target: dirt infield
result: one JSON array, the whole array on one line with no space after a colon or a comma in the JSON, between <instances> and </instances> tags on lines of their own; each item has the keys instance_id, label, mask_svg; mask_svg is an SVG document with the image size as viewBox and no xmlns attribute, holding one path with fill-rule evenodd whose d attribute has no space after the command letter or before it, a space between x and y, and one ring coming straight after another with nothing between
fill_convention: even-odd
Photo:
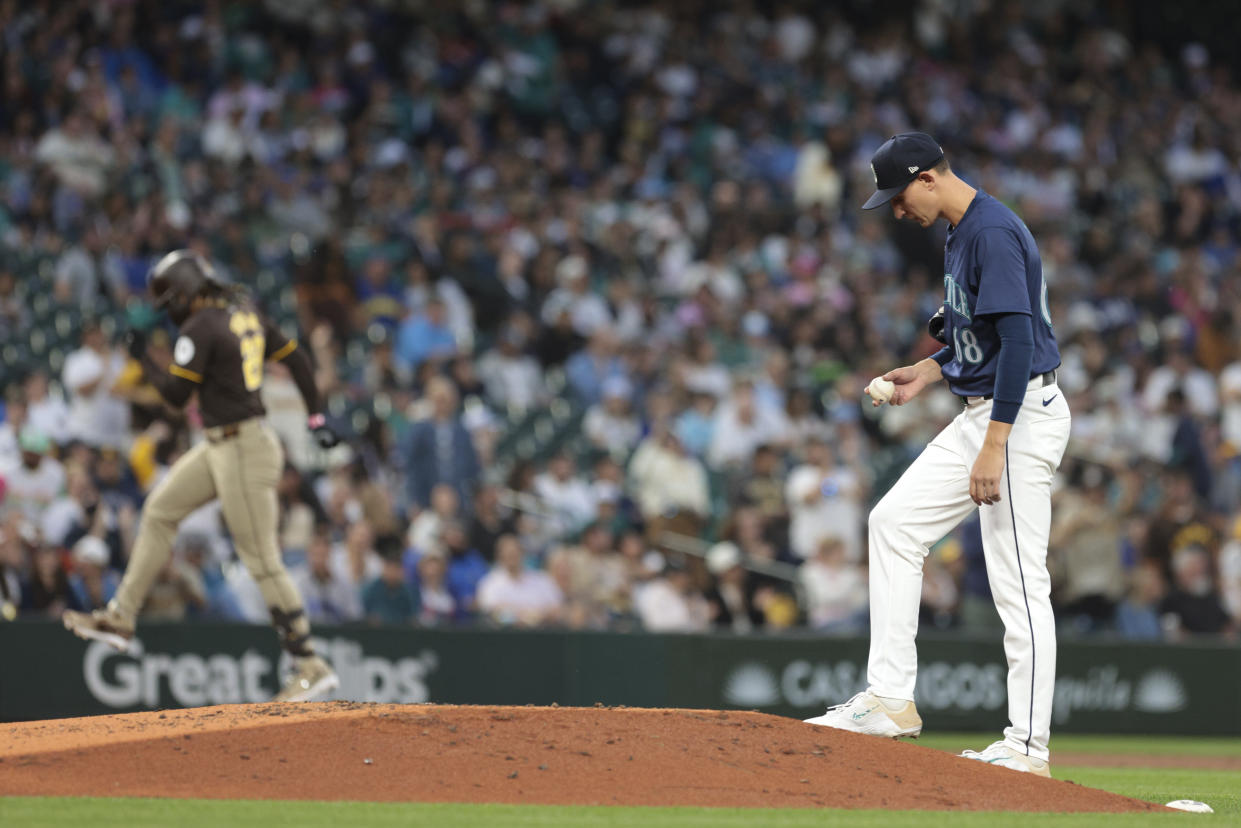
<instances>
[{"instance_id":1,"label":"dirt infield","mask_svg":"<svg viewBox=\"0 0 1241 828\"><path fill-rule=\"evenodd\" d=\"M913 745L820 728L759 713L648 709L410 706L328 703L296 705L244 705L0 725L0 795L67 795L631 805L1129 812L1163 809L1159 806L1072 784L1019 774Z\"/></svg>"}]
</instances>

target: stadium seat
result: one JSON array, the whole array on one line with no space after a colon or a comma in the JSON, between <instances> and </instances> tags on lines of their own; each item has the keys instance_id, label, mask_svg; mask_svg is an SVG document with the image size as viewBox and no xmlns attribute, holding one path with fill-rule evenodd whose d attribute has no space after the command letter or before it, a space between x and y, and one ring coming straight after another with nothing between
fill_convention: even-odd
<instances>
[{"instance_id":1,"label":"stadium seat","mask_svg":"<svg viewBox=\"0 0 1241 828\"><path fill-rule=\"evenodd\" d=\"M75 340L79 329L82 316L81 312L75 308L64 306L58 306L52 320L55 332L61 341Z\"/></svg>"},{"instance_id":2,"label":"stadium seat","mask_svg":"<svg viewBox=\"0 0 1241 828\"><path fill-rule=\"evenodd\" d=\"M371 401L371 409L375 417L385 420L392 414L393 409L391 397L385 393L377 393Z\"/></svg>"},{"instance_id":3,"label":"stadium seat","mask_svg":"<svg viewBox=\"0 0 1241 828\"><path fill-rule=\"evenodd\" d=\"M556 398L550 404L548 409L554 420L558 423L563 423L569 420L574 414L574 409L571 403L562 398Z\"/></svg>"},{"instance_id":4,"label":"stadium seat","mask_svg":"<svg viewBox=\"0 0 1241 828\"><path fill-rule=\"evenodd\" d=\"M278 313L295 314L297 309L297 301L296 290L290 286L286 286L278 293Z\"/></svg>"},{"instance_id":5,"label":"stadium seat","mask_svg":"<svg viewBox=\"0 0 1241 828\"><path fill-rule=\"evenodd\" d=\"M28 337L29 346L32 355L42 363L49 347L49 338L45 332L41 329L36 327L31 330Z\"/></svg>"},{"instance_id":6,"label":"stadium seat","mask_svg":"<svg viewBox=\"0 0 1241 828\"><path fill-rule=\"evenodd\" d=\"M326 402L326 410L329 415L336 418L343 418L349 409L349 404L347 399L342 393L330 394Z\"/></svg>"},{"instance_id":7,"label":"stadium seat","mask_svg":"<svg viewBox=\"0 0 1241 828\"><path fill-rule=\"evenodd\" d=\"M535 423L539 418L541 413L537 410L529 410L521 413L520 419L511 425L499 438L496 448L496 455L498 459L512 458L518 446L523 440L530 439ZM533 446L530 451L526 456L533 454Z\"/></svg>"},{"instance_id":8,"label":"stadium seat","mask_svg":"<svg viewBox=\"0 0 1241 828\"><path fill-rule=\"evenodd\" d=\"M368 432L374 419L371 412L361 406L351 411L349 419L353 434L362 435Z\"/></svg>"},{"instance_id":9,"label":"stadium seat","mask_svg":"<svg viewBox=\"0 0 1241 828\"><path fill-rule=\"evenodd\" d=\"M538 417L534 425L533 433L537 442L544 445L552 441L556 434L556 425L553 419L548 416Z\"/></svg>"},{"instance_id":10,"label":"stadium seat","mask_svg":"<svg viewBox=\"0 0 1241 828\"><path fill-rule=\"evenodd\" d=\"M66 354L65 350L58 346L53 346L48 351L46 359L49 375L54 376L59 376L62 371Z\"/></svg>"},{"instance_id":11,"label":"stadium seat","mask_svg":"<svg viewBox=\"0 0 1241 828\"><path fill-rule=\"evenodd\" d=\"M48 318L54 309L54 303L52 297L46 292L40 290L32 293L29 298L30 308L32 312L34 320L37 322Z\"/></svg>"},{"instance_id":12,"label":"stadium seat","mask_svg":"<svg viewBox=\"0 0 1241 828\"><path fill-rule=\"evenodd\" d=\"M518 441L515 447L515 454L522 460L529 460L534 457L538 447L534 439L528 437Z\"/></svg>"},{"instance_id":13,"label":"stadium seat","mask_svg":"<svg viewBox=\"0 0 1241 828\"><path fill-rule=\"evenodd\" d=\"M265 269L260 271L255 275L254 288L256 295L263 297L270 295L273 291L278 289L279 285L276 275L273 271Z\"/></svg>"}]
</instances>

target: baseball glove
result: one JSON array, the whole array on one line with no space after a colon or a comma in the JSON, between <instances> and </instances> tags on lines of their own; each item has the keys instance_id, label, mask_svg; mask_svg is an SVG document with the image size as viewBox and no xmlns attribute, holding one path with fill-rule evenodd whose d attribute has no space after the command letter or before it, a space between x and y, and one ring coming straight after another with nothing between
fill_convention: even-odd
<instances>
[{"instance_id":1,"label":"baseball glove","mask_svg":"<svg viewBox=\"0 0 1241 828\"><path fill-rule=\"evenodd\" d=\"M944 333L945 324L944 313L944 306L941 306L935 314L930 317L927 324L928 333L933 338L943 344L947 344L946 337Z\"/></svg>"}]
</instances>

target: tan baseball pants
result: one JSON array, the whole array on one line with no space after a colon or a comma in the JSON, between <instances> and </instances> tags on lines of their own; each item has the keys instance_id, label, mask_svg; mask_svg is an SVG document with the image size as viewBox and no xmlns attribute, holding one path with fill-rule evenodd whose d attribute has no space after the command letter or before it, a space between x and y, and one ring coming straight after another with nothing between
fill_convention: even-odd
<instances>
[{"instance_id":1,"label":"tan baseball pants","mask_svg":"<svg viewBox=\"0 0 1241 828\"><path fill-rule=\"evenodd\" d=\"M234 424L206 429L206 439L177 460L145 501L138 531L125 574L113 604L127 619L136 619L157 574L169 559L180 521L197 508L218 497L239 557L256 581L267 604L284 648L295 656L309 655L309 623L302 609L302 600L283 564L277 536L278 505L276 486L283 469L283 451L277 438L261 417Z\"/></svg>"}]
</instances>

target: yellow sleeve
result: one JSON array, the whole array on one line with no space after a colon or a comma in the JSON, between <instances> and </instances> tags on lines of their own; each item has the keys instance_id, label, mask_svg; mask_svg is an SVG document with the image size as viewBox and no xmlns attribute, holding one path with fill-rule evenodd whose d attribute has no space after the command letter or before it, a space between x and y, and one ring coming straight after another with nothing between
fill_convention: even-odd
<instances>
[{"instance_id":1,"label":"yellow sleeve","mask_svg":"<svg viewBox=\"0 0 1241 828\"><path fill-rule=\"evenodd\" d=\"M113 391L124 391L134 389L140 386L143 382L143 369L141 363L132 359L127 359L124 368L118 376L113 385Z\"/></svg>"},{"instance_id":2,"label":"yellow sleeve","mask_svg":"<svg viewBox=\"0 0 1241 828\"><path fill-rule=\"evenodd\" d=\"M129 455L130 466L141 489L145 492L153 482L157 469L155 454L157 444L144 434L138 434L131 447Z\"/></svg>"}]
</instances>

